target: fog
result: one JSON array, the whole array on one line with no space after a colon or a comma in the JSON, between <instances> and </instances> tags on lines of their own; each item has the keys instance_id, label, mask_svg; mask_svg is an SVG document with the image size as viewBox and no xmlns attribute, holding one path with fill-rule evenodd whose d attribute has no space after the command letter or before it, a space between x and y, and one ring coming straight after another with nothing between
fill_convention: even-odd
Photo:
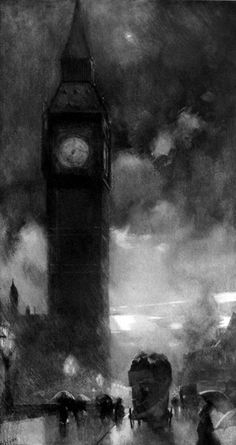
<instances>
[{"instance_id":1,"label":"fog","mask_svg":"<svg viewBox=\"0 0 236 445\"><path fill-rule=\"evenodd\" d=\"M171 354L177 351L179 357L191 347L198 348L213 341L224 311L216 305L213 296L219 292L235 291L235 194L236 190L235 171L236 166L235 145L235 9L233 4L222 2L168 3L146 0L139 0L131 2L111 0L83 0L82 4L87 38L95 61L98 86L106 101L112 122L113 144L113 187L111 195L110 274L110 304L116 314L136 316L136 322L132 326L137 348L150 346ZM20 309L23 313L27 305L39 312L47 311L47 263L45 184L41 171L41 116L56 91L60 78L60 57L68 37L73 13L74 1L41 1L1 2L2 23L1 70L2 142L0 154L1 174L0 232L1 236L1 299L6 301L13 276L20 293ZM174 301L183 302L164 305Z\"/></svg>"}]
</instances>

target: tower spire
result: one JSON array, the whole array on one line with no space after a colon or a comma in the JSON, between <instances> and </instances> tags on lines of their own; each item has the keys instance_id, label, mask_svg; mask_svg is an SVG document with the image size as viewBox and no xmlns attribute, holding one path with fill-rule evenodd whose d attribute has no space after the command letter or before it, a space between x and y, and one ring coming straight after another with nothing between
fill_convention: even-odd
<instances>
[{"instance_id":1,"label":"tower spire","mask_svg":"<svg viewBox=\"0 0 236 445\"><path fill-rule=\"evenodd\" d=\"M86 38L83 23L81 6L79 0L77 0L76 3L69 37L64 50L61 58L62 74L62 80L66 82L89 82L93 83L94 79L93 64Z\"/></svg>"},{"instance_id":2,"label":"tower spire","mask_svg":"<svg viewBox=\"0 0 236 445\"><path fill-rule=\"evenodd\" d=\"M19 295L16 285L15 287L14 279L12 279L12 283L10 288L10 292L9 296L10 302L11 313L15 316L16 315L18 310Z\"/></svg>"}]
</instances>

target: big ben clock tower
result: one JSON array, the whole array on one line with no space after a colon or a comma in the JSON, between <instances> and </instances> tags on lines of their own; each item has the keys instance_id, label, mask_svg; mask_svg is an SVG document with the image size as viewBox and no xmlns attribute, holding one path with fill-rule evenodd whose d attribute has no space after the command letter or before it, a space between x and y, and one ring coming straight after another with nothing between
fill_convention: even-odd
<instances>
[{"instance_id":1,"label":"big ben clock tower","mask_svg":"<svg viewBox=\"0 0 236 445\"><path fill-rule=\"evenodd\" d=\"M108 332L108 253L109 219L108 202L110 182L110 131L106 110L102 100L97 91L94 76L94 66L84 36L80 8L77 3L69 39L61 58L62 81L56 94L44 116L43 131L43 169L47 182L47 205L49 248L49 311L52 317L57 319L73 333L65 347L69 350L75 350L86 330L88 350L90 345L97 350L105 348Z\"/></svg>"}]
</instances>

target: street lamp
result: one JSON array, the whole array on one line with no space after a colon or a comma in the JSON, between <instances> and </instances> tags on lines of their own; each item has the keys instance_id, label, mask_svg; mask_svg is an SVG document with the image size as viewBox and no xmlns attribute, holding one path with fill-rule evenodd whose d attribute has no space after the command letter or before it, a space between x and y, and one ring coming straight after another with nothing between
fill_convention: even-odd
<instances>
[{"instance_id":1,"label":"street lamp","mask_svg":"<svg viewBox=\"0 0 236 445\"><path fill-rule=\"evenodd\" d=\"M0 350L5 370L5 385L2 398L2 401L4 409L7 412L11 411L13 407L13 399L11 391L10 366L11 368L12 358L15 348L15 337L14 335L7 326L1 327L0 336Z\"/></svg>"}]
</instances>

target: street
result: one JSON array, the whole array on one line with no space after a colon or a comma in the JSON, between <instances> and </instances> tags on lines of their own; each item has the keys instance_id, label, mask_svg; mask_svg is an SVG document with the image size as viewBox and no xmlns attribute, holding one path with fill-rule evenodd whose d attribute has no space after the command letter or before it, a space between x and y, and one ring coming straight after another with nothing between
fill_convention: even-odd
<instances>
[{"instance_id":1,"label":"street","mask_svg":"<svg viewBox=\"0 0 236 445\"><path fill-rule=\"evenodd\" d=\"M150 430L146 424L142 423L140 427L136 424L133 431L130 427L129 419L126 417L121 428L114 427L108 435L100 443L103 445L177 445L195 445L197 442L197 431L196 433L197 424L186 420L173 420L172 425L171 432L161 435ZM236 441L236 427L231 427L224 430L218 430L216 435L222 445L235 445Z\"/></svg>"},{"instance_id":2,"label":"street","mask_svg":"<svg viewBox=\"0 0 236 445\"><path fill-rule=\"evenodd\" d=\"M105 422L103 426L98 418L90 417L85 418L78 429L73 417L71 417L66 429L62 428L58 421L58 417L53 415L31 419L26 419L18 421L4 421L0 426L0 445L74 445L79 443L85 445L95 445L104 435L110 426L110 422Z\"/></svg>"},{"instance_id":3,"label":"street","mask_svg":"<svg viewBox=\"0 0 236 445\"><path fill-rule=\"evenodd\" d=\"M34 419L27 419L19 421L5 422L1 425L0 436L0 445L76 445L78 444L87 445L157 445L195 445L197 441L196 424L190 421L182 420L173 420L171 431L166 433L161 434L155 433L144 423L139 426L135 424L134 429L131 429L129 420L127 415L121 425L112 427L106 421L102 429L97 419L87 417L83 423L78 428L73 418L71 418L65 432L60 431L57 416L46 416ZM219 430L218 435L222 445L235 445L236 441L236 427L225 430Z\"/></svg>"},{"instance_id":4,"label":"street","mask_svg":"<svg viewBox=\"0 0 236 445\"><path fill-rule=\"evenodd\" d=\"M196 426L191 422L186 422L174 421L170 432L162 433L163 434L154 432L143 422L139 427L136 421L136 423L133 430L131 429L130 424L128 417L125 417L123 424L119 427L114 427L108 435L104 439L101 443L103 445L153 445L158 443L160 445L191 445L195 444L197 439L196 430Z\"/></svg>"}]
</instances>

